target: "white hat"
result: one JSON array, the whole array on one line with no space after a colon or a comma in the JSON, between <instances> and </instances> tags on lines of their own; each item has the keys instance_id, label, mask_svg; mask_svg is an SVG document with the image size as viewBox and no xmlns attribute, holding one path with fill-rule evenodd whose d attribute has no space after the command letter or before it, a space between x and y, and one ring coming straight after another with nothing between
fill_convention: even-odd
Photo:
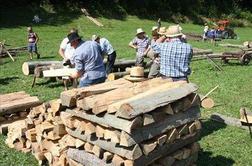
<instances>
[{"instance_id":1,"label":"white hat","mask_svg":"<svg viewBox=\"0 0 252 166\"><path fill-rule=\"evenodd\" d=\"M152 29L152 31L154 31L158 29L158 27L157 26L153 26Z\"/></svg>"},{"instance_id":2,"label":"white hat","mask_svg":"<svg viewBox=\"0 0 252 166\"><path fill-rule=\"evenodd\" d=\"M92 35L92 38L90 38L94 41L96 40L101 36L98 35Z\"/></svg>"},{"instance_id":3,"label":"white hat","mask_svg":"<svg viewBox=\"0 0 252 166\"><path fill-rule=\"evenodd\" d=\"M159 32L158 30L158 34L163 35L166 33L166 27L160 27Z\"/></svg>"},{"instance_id":4,"label":"white hat","mask_svg":"<svg viewBox=\"0 0 252 166\"><path fill-rule=\"evenodd\" d=\"M169 37L176 37L184 35L183 34L180 29L179 27L181 26L175 25L171 25L173 26L169 26L166 32L166 36Z\"/></svg>"},{"instance_id":5,"label":"white hat","mask_svg":"<svg viewBox=\"0 0 252 166\"><path fill-rule=\"evenodd\" d=\"M124 78L130 81L135 82L146 80L146 78L144 78L144 68L142 67L136 66L138 67L132 67L130 70L130 75L126 75Z\"/></svg>"},{"instance_id":6,"label":"white hat","mask_svg":"<svg viewBox=\"0 0 252 166\"><path fill-rule=\"evenodd\" d=\"M141 33L145 33L142 28L138 28L136 32L136 36L137 35Z\"/></svg>"}]
</instances>

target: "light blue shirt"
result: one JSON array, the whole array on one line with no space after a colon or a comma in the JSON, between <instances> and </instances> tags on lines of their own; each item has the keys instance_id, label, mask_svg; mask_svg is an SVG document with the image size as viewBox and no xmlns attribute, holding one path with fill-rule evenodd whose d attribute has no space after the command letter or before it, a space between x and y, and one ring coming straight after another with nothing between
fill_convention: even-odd
<instances>
[{"instance_id":1,"label":"light blue shirt","mask_svg":"<svg viewBox=\"0 0 252 166\"><path fill-rule=\"evenodd\" d=\"M100 45L103 53L105 53L109 55L113 53L114 51L113 47L112 46L109 41L105 38L100 38Z\"/></svg>"},{"instance_id":2,"label":"light blue shirt","mask_svg":"<svg viewBox=\"0 0 252 166\"><path fill-rule=\"evenodd\" d=\"M82 74L81 79L86 79L92 80L97 79L102 77L106 77L105 66L104 68L103 60L101 54L101 47L94 41L81 41L75 50L74 55L74 62L76 70L80 72L83 72L83 76Z\"/></svg>"}]
</instances>

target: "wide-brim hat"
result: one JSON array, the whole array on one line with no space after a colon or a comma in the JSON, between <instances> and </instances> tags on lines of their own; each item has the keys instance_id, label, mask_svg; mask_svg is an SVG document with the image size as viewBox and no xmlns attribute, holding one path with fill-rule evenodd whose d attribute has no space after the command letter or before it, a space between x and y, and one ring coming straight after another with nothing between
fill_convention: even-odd
<instances>
[{"instance_id":1,"label":"wide-brim hat","mask_svg":"<svg viewBox=\"0 0 252 166\"><path fill-rule=\"evenodd\" d=\"M159 31L158 32L159 35L165 35L166 33L166 27L160 27Z\"/></svg>"},{"instance_id":2,"label":"wide-brim hat","mask_svg":"<svg viewBox=\"0 0 252 166\"><path fill-rule=\"evenodd\" d=\"M76 40L78 40L82 38L77 34L79 33L74 32L69 34L67 35L69 36L67 36L69 40L68 43L70 43Z\"/></svg>"},{"instance_id":3,"label":"wide-brim hat","mask_svg":"<svg viewBox=\"0 0 252 166\"><path fill-rule=\"evenodd\" d=\"M142 28L138 28L136 32L136 35L143 33L145 33L145 30L144 32Z\"/></svg>"},{"instance_id":4,"label":"wide-brim hat","mask_svg":"<svg viewBox=\"0 0 252 166\"><path fill-rule=\"evenodd\" d=\"M171 25L173 26L169 26L167 30L165 35L168 37L176 37L184 35L183 34L180 29L183 29L178 25Z\"/></svg>"},{"instance_id":5,"label":"wide-brim hat","mask_svg":"<svg viewBox=\"0 0 252 166\"><path fill-rule=\"evenodd\" d=\"M158 26L153 26L152 28L152 32L158 30Z\"/></svg>"},{"instance_id":6,"label":"wide-brim hat","mask_svg":"<svg viewBox=\"0 0 252 166\"><path fill-rule=\"evenodd\" d=\"M144 68L142 67L132 67L130 70L130 75L126 75L124 78L127 80L134 82L137 82L146 80L146 78L144 76Z\"/></svg>"}]
</instances>

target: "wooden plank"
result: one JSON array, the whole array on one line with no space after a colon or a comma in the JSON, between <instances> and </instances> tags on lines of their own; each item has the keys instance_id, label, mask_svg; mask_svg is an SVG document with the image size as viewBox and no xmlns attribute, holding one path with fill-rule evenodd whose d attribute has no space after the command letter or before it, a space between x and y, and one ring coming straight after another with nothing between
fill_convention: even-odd
<instances>
[{"instance_id":1,"label":"wooden plank","mask_svg":"<svg viewBox=\"0 0 252 166\"><path fill-rule=\"evenodd\" d=\"M111 112L117 111L116 114L119 117L130 119L135 117L138 115L146 113L152 111L156 108L166 105L181 98L186 96L196 91L197 89L196 85L191 83L182 85L181 87L182 82L181 84L175 83L167 83L159 87L153 89L144 93L142 93L133 97L116 103L109 106L108 110L115 110Z\"/></svg>"},{"instance_id":2,"label":"wooden plank","mask_svg":"<svg viewBox=\"0 0 252 166\"><path fill-rule=\"evenodd\" d=\"M123 131L121 132L120 141L120 145L125 146L131 146L137 143L139 143L145 140L151 139L152 138L156 136L166 132L170 129L177 127L190 122L194 121L200 117L200 112L199 107L193 107L188 110L189 111L183 112L181 112L172 116L170 116L162 121L154 123L151 125L145 126L141 128L133 130L130 134Z\"/></svg>"},{"instance_id":3,"label":"wooden plank","mask_svg":"<svg viewBox=\"0 0 252 166\"><path fill-rule=\"evenodd\" d=\"M67 150L67 155L69 158L74 160L78 162L83 165L88 166L113 166L111 165L107 165L106 162L100 159L96 156L84 151L85 150L80 150L71 148Z\"/></svg>"},{"instance_id":4,"label":"wooden plank","mask_svg":"<svg viewBox=\"0 0 252 166\"><path fill-rule=\"evenodd\" d=\"M213 113L210 118L215 121L228 125L241 128L246 130L249 131L248 128L249 127L243 126L242 125L239 119L230 117L217 113Z\"/></svg>"},{"instance_id":5,"label":"wooden plank","mask_svg":"<svg viewBox=\"0 0 252 166\"><path fill-rule=\"evenodd\" d=\"M44 70L43 73L43 77L62 77L69 76L73 75L76 71L76 69L74 68L61 68L63 69L58 69Z\"/></svg>"},{"instance_id":6,"label":"wooden plank","mask_svg":"<svg viewBox=\"0 0 252 166\"><path fill-rule=\"evenodd\" d=\"M97 116L84 111L80 111L79 109L75 109L69 110L71 109L68 109L65 111L73 116L79 117L87 120L98 124L107 127L107 126L111 127L125 131L129 133L131 133L132 130L136 128L140 128L143 124L142 118L140 116L130 120L128 120L116 117L115 115L109 114L104 114L104 116Z\"/></svg>"},{"instance_id":7,"label":"wooden plank","mask_svg":"<svg viewBox=\"0 0 252 166\"><path fill-rule=\"evenodd\" d=\"M20 92L16 92L5 94L0 94L0 103L3 104L5 102L10 102L21 98L30 97L30 95L23 91L18 91Z\"/></svg>"},{"instance_id":8,"label":"wooden plank","mask_svg":"<svg viewBox=\"0 0 252 166\"><path fill-rule=\"evenodd\" d=\"M12 102L5 103L0 105L0 114L10 114L15 112L19 112L27 109L30 108L40 105L42 102L36 97L24 97L26 98L19 99Z\"/></svg>"},{"instance_id":9,"label":"wooden plank","mask_svg":"<svg viewBox=\"0 0 252 166\"><path fill-rule=\"evenodd\" d=\"M101 158L103 153L103 149L102 149L98 146L94 145L93 149L92 150L93 155L94 154L99 158Z\"/></svg>"},{"instance_id":10,"label":"wooden plank","mask_svg":"<svg viewBox=\"0 0 252 166\"><path fill-rule=\"evenodd\" d=\"M111 81L100 84L98 84L87 87L75 89L70 90L62 92L61 95L60 99L63 106L72 107L76 106L76 101L78 98L82 98L96 94L102 93L122 87L126 86L128 84L132 84L131 82L124 79L120 79L112 81Z\"/></svg>"},{"instance_id":11,"label":"wooden plank","mask_svg":"<svg viewBox=\"0 0 252 166\"><path fill-rule=\"evenodd\" d=\"M129 84L131 85L127 86L110 91L102 94L94 95L85 98L77 102L77 107L79 107L85 110L89 110L92 109L93 114L99 114L107 111L108 105L109 105L118 101L132 97L138 94L142 93L155 87L159 86L163 84L168 81L161 78L155 78L153 79L137 83Z\"/></svg>"},{"instance_id":12,"label":"wooden plank","mask_svg":"<svg viewBox=\"0 0 252 166\"><path fill-rule=\"evenodd\" d=\"M112 161L113 155L113 154L107 151L106 152L105 151L103 155L103 159L107 164L111 159Z\"/></svg>"},{"instance_id":13,"label":"wooden plank","mask_svg":"<svg viewBox=\"0 0 252 166\"><path fill-rule=\"evenodd\" d=\"M126 148L119 146L116 144L112 142L108 142L104 140L98 139L91 139L93 138L89 135L86 135L82 134L78 131L77 130L73 131L73 130L67 128L67 130L68 134L69 134L84 141L91 143L100 147L103 149L108 151L119 155L129 159L132 160L133 160L140 157L142 154L142 152L139 146L140 145L136 145L132 147Z\"/></svg>"}]
</instances>

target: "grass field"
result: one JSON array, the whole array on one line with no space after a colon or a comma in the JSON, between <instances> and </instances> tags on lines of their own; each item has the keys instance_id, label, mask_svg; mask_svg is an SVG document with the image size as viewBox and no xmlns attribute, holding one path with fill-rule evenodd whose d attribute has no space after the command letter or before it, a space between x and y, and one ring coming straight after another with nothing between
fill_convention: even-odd
<instances>
[{"instance_id":1,"label":"grass field","mask_svg":"<svg viewBox=\"0 0 252 166\"><path fill-rule=\"evenodd\" d=\"M190 81L196 83L199 87L199 92L204 94L217 85L219 85L219 89L210 95L215 101L217 106L210 110L206 110L202 109L203 125L202 136L200 142L202 149L199 156L198 165L218 165L222 166L231 165L242 165L247 166L252 165L252 141L246 131L216 123L208 119L209 115L214 112L218 112L229 116L238 117L240 107L245 106L252 109L252 63L246 66L243 66L234 61L230 64L222 64L218 61L215 61L224 69L221 72L217 70L207 61L198 61L191 64L193 73L190 77ZM152 26L156 23L152 20L141 20L134 16L129 16L126 21L102 18L98 19L105 25L101 29L82 16L75 16L73 20L68 18L64 23L64 16L58 16L47 18L40 24L34 25L34 31L37 32L40 38L39 44L39 51L43 60L61 59L57 53L59 45L61 41L67 33L70 28L75 27L79 29L79 33L85 39L89 39L92 34L98 34L109 39L116 50L119 58L134 59L134 50L128 47L129 41L133 39L136 29L141 26L149 35ZM23 75L21 69L21 64L29 59L27 53L23 53L15 57L16 61L12 62L9 58L4 58L3 63L0 67L0 93L6 93L23 90L45 101L59 97L60 92L64 90L62 82L49 82L43 79L38 80L35 88L31 88L32 81L32 77ZM5 137L0 135L0 166L19 165L30 166L38 164L32 155L20 153L8 148L4 144ZM5 21L8 26L0 25L0 41L4 40L13 47L22 46L26 45L26 28L25 24L15 24ZM252 28L236 28L235 30L239 37L237 40L229 40L221 41L230 43L239 44L247 40L252 41ZM195 47L207 49L213 49L215 53L229 49L213 45L209 42L204 42L188 41ZM201 34L202 30L202 26L190 24L182 24L184 32L192 32ZM25 17L26 24L33 18ZM171 25L171 23L163 22L162 26L166 26Z\"/></svg>"}]
</instances>

